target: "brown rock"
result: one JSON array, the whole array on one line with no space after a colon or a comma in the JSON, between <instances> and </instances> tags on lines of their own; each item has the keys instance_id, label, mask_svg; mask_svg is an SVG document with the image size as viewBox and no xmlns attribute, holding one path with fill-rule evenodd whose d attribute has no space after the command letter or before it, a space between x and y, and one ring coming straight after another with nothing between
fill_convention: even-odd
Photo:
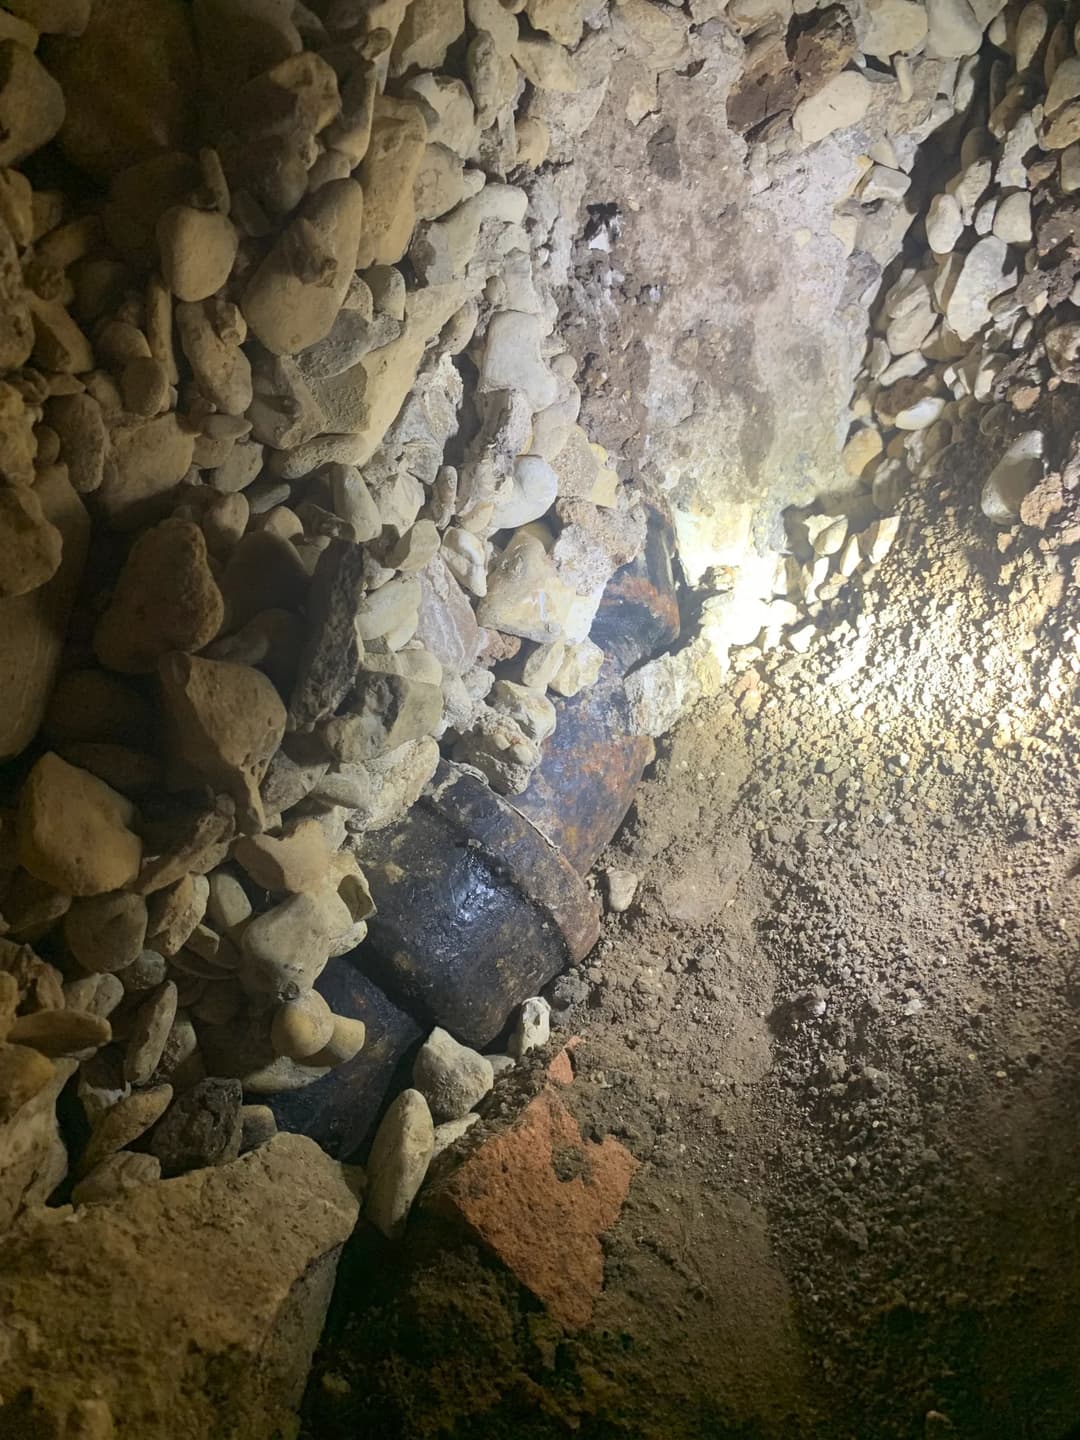
<instances>
[{"instance_id":1,"label":"brown rock","mask_svg":"<svg viewBox=\"0 0 1080 1440\"><path fill-rule=\"evenodd\" d=\"M114 527L121 529L135 528L158 515L191 467L196 435L183 425L174 413L149 418L126 416L113 423L110 430L111 464L107 465L98 495L100 505Z\"/></svg>"},{"instance_id":2,"label":"brown rock","mask_svg":"<svg viewBox=\"0 0 1080 1440\"><path fill-rule=\"evenodd\" d=\"M156 416L169 408L170 375L167 365L152 355L130 359L124 366L120 378L120 386L125 409L130 413L149 418Z\"/></svg>"},{"instance_id":3,"label":"brown rock","mask_svg":"<svg viewBox=\"0 0 1080 1440\"><path fill-rule=\"evenodd\" d=\"M90 19L92 0L6 0L5 8L15 15L29 22L39 31L45 34L82 35Z\"/></svg>"},{"instance_id":4,"label":"brown rock","mask_svg":"<svg viewBox=\"0 0 1080 1440\"><path fill-rule=\"evenodd\" d=\"M548 1088L533 1099L512 1127L483 1143L429 1198L430 1205L462 1222L543 1303L556 1321L573 1328L587 1324L603 1286L604 1260L601 1238L617 1220L638 1162L621 1144L609 1137L599 1144L583 1139L576 1121L553 1089ZM566 1179L568 1161L574 1169Z\"/></svg>"},{"instance_id":5,"label":"brown rock","mask_svg":"<svg viewBox=\"0 0 1080 1440\"><path fill-rule=\"evenodd\" d=\"M286 709L270 681L256 669L227 662L203 660L175 653L165 656L158 667L175 759L201 779L234 798L241 827L262 829L263 811L258 787L285 731Z\"/></svg>"},{"instance_id":6,"label":"brown rock","mask_svg":"<svg viewBox=\"0 0 1080 1440\"><path fill-rule=\"evenodd\" d=\"M198 302L208 299L226 284L238 253L238 236L228 216L212 210L199 210L187 205L178 205L166 210L158 219L156 233L164 279L180 302Z\"/></svg>"},{"instance_id":7,"label":"brown rock","mask_svg":"<svg viewBox=\"0 0 1080 1440\"><path fill-rule=\"evenodd\" d=\"M318 889L325 881L330 860L330 851L321 824L315 819L301 820L284 836L277 838L265 835L238 838L234 852L235 858L257 885L265 889L279 892L304 893Z\"/></svg>"},{"instance_id":8,"label":"brown rock","mask_svg":"<svg viewBox=\"0 0 1080 1440\"><path fill-rule=\"evenodd\" d=\"M243 1092L239 1079L209 1078L203 1080L177 1099L156 1129L150 1141L151 1151L160 1159L164 1176L175 1176L199 1167L223 1165L235 1160L239 1154L242 1135L241 1111Z\"/></svg>"},{"instance_id":9,"label":"brown rock","mask_svg":"<svg viewBox=\"0 0 1080 1440\"><path fill-rule=\"evenodd\" d=\"M405 255L416 219L413 188L427 145L427 127L421 110L415 102L380 96L376 99L370 142L360 171L365 203L364 225L357 262L359 270L381 264L394 264Z\"/></svg>"},{"instance_id":10,"label":"brown rock","mask_svg":"<svg viewBox=\"0 0 1080 1440\"><path fill-rule=\"evenodd\" d=\"M5 371L20 367L30 357L34 343L34 330L18 252L10 231L5 224L0 224L0 367Z\"/></svg>"},{"instance_id":11,"label":"brown rock","mask_svg":"<svg viewBox=\"0 0 1080 1440\"><path fill-rule=\"evenodd\" d=\"M318 189L277 241L246 287L241 306L251 331L272 353L292 356L323 339L332 329L355 271L365 208L364 193L354 180L334 180Z\"/></svg>"},{"instance_id":12,"label":"brown rock","mask_svg":"<svg viewBox=\"0 0 1080 1440\"><path fill-rule=\"evenodd\" d=\"M28 594L52 578L61 565L62 537L58 528L47 519L38 496L27 486L16 484L0 485L0 551L5 559L0 574L0 599Z\"/></svg>"},{"instance_id":13,"label":"brown rock","mask_svg":"<svg viewBox=\"0 0 1080 1440\"><path fill-rule=\"evenodd\" d=\"M231 553L222 578L222 589L227 602L230 630L245 625L261 612L273 609L298 610L307 595L310 579L294 546L275 534L259 531L247 534Z\"/></svg>"},{"instance_id":14,"label":"brown rock","mask_svg":"<svg viewBox=\"0 0 1080 1440\"><path fill-rule=\"evenodd\" d=\"M43 45L43 57L62 88L68 109L59 136L61 146L75 165L103 179L162 150L185 149L193 126L199 71L192 39L188 6L180 0L96 0L88 27L78 39L56 38Z\"/></svg>"},{"instance_id":15,"label":"brown rock","mask_svg":"<svg viewBox=\"0 0 1080 1440\"><path fill-rule=\"evenodd\" d=\"M23 45L11 39L2 39L0 43L0 165L7 166L16 164L44 145L56 135L64 120L65 111L64 96L60 86L31 51Z\"/></svg>"},{"instance_id":16,"label":"brown rock","mask_svg":"<svg viewBox=\"0 0 1080 1440\"><path fill-rule=\"evenodd\" d=\"M192 156L174 150L154 155L112 175L103 218L107 237L113 248L127 259L146 267L157 265L156 225L159 218L167 209L184 202L201 181L199 167ZM162 302L167 303L171 313L172 294L159 276L153 276L148 283L148 297L153 296L155 303L147 306L150 313L157 312L159 328L163 319ZM151 352L166 360L154 347L154 339L148 334Z\"/></svg>"},{"instance_id":17,"label":"brown rock","mask_svg":"<svg viewBox=\"0 0 1080 1440\"><path fill-rule=\"evenodd\" d=\"M221 1434L221 1395L229 1395L231 1440L258 1440L295 1430L294 1408L301 1396L334 1281L337 1257L355 1222L358 1206L341 1168L304 1137L281 1134L229 1166L197 1171L172 1182L142 1185L108 1205L80 1209L59 1227L53 1217L32 1217L7 1241L0 1287L0 1433L14 1428L18 1397L30 1384L41 1412L62 1427L73 1403L91 1393L110 1406L117 1435L147 1440L207 1440ZM47 1247L51 1263L40 1263Z\"/></svg>"},{"instance_id":18,"label":"brown rock","mask_svg":"<svg viewBox=\"0 0 1080 1440\"><path fill-rule=\"evenodd\" d=\"M142 848L139 838L128 827L135 813L132 804L93 776L70 765L51 752L38 759L20 792L18 814L18 851L20 863L35 876L71 896L92 896L124 887L138 876Z\"/></svg>"},{"instance_id":19,"label":"brown rock","mask_svg":"<svg viewBox=\"0 0 1080 1440\"><path fill-rule=\"evenodd\" d=\"M442 718L443 696L439 686L399 675L362 672L347 702L347 712L326 721L320 729L320 738L337 761L351 765L373 760L405 744L431 734Z\"/></svg>"},{"instance_id":20,"label":"brown rock","mask_svg":"<svg viewBox=\"0 0 1080 1440\"><path fill-rule=\"evenodd\" d=\"M75 901L64 918L64 936L69 948L83 970L93 973L114 973L132 964L142 951L147 931L147 905L141 896L119 892Z\"/></svg>"},{"instance_id":21,"label":"brown rock","mask_svg":"<svg viewBox=\"0 0 1080 1440\"><path fill-rule=\"evenodd\" d=\"M199 526L189 521L170 518L144 533L134 544L121 573L111 603L95 629L94 649L103 666L128 673L147 673L154 669L160 657L172 651L200 650L219 632L224 616L224 602L209 567L205 539Z\"/></svg>"},{"instance_id":22,"label":"brown rock","mask_svg":"<svg viewBox=\"0 0 1080 1440\"><path fill-rule=\"evenodd\" d=\"M161 790L164 781L164 766L157 756L128 747L108 743L76 742L59 747L62 758L92 774L123 794L134 797Z\"/></svg>"},{"instance_id":23,"label":"brown rock","mask_svg":"<svg viewBox=\"0 0 1080 1440\"><path fill-rule=\"evenodd\" d=\"M72 902L72 897L39 879L23 869L18 869L12 879L4 897L4 915L11 939L32 944L50 932L57 920L63 917Z\"/></svg>"},{"instance_id":24,"label":"brown rock","mask_svg":"<svg viewBox=\"0 0 1080 1440\"><path fill-rule=\"evenodd\" d=\"M34 430L34 414L29 408L23 396L15 386L0 382L0 481L32 486L35 480L35 468L43 463L41 447Z\"/></svg>"},{"instance_id":25,"label":"brown rock","mask_svg":"<svg viewBox=\"0 0 1080 1440\"><path fill-rule=\"evenodd\" d=\"M362 648L355 624L357 609L366 588L364 554L354 543L339 540L331 542L319 559L311 587L308 606L309 622L308 640L301 654L298 676L290 699L289 724L293 730L311 729L319 720L334 713L346 695L356 676Z\"/></svg>"}]
</instances>

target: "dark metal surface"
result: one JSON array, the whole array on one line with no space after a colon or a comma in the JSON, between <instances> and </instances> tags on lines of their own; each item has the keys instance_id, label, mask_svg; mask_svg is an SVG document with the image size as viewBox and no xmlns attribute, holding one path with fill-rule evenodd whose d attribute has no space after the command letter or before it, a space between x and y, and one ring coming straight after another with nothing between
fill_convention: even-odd
<instances>
[{"instance_id":1,"label":"dark metal surface","mask_svg":"<svg viewBox=\"0 0 1080 1440\"><path fill-rule=\"evenodd\" d=\"M365 964L394 999L425 1020L445 1027L464 1043L483 1047L499 1034L514 1007L567 966L586 955L600 933L596 908L578 873L526 819L474 775L442 761L430 791L399 824L362 838L359 852L377 907L365 948Z\"/></svg>"}]
</instances>

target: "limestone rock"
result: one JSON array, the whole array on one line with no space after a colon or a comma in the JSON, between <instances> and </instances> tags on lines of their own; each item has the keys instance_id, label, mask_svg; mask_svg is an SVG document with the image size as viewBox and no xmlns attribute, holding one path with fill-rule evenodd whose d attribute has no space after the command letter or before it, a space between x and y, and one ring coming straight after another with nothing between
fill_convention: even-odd
<instances>
[{"instance_id":1,"label":"limestone rock","mask_svg":"<svg viewBox=\"0 0 1080 1440\"><path fill-rule=\"evenodd\" d=\"M95 1127L79 1160L79 1173L85 1176L105 1159L128 1146L142 1135L162 1117L173 1099L173 1087L168 1084L160 1084L131 1094L121 1099L105 1113Z\"/></svg>"},{"instance_id":2,"label":"limestone rock","mask_svg":"<svg viewBox=\"0 0 1080 1440\"><path fill-rule=\"evenodd\" d=\"M434 1121L460 1120L492 1089L494 1077L490 1061L483 1055L459 1043L444 1029L435 1028L419 1052L413 1066L413 1084L427 1101Z\"/></svg>"},{"instance_id":3,"label":"limestone rock","mask_svg":"<svg viewBox=\"0 0 1080 1440\"><path fill-rule=\"evenodd\" d=\"M927 53L936 58L959 58L976 53L981 45L983 27L968 0L926 0L928 26Z\"/></svg>"},{"instance_id":4,"label":"limestone rock","mask_svg":"<svg viewBox=\"0 0 1080 1440\"><path fill-rule=\"evenodd\" d=\"M1014 282L1005 273L1010 262L1006 243L994 234L978 240L964 259L962 268L946 307L947 322L961 340L969 340L990 321L990 302L998 295L1010 289Z\"/></svg>"},{"instance_id":5,"label":"limestone rock","mask_svg":"<svg viewBox=\"0 0 1080 1440\"><path fill-rule=\"evenodd\" d=\"M30 292L28 298L34 332L34 341L31 359L39 368L64 374L81 375L93 368L94 356L89 340L61 303Z\"/></svg>"},{"instance_id":6,"label":"limestone rock","mask_svg":"<svg viewBox=\"0 0 1080 1440\"><path fill-rule=\"evenodd\" d=\"M141 840L128 828L135 812L131 803L88 773L70 765L51 752L38 759L20 792L18 818L18 851L20 863L35 876L71 896L91 896L122 888L138 875L141 856Z\"/></svg>"},{"instance_id":7,"label":"limestone rock","mask_svg":"<svg viewBox=\"0 0 1080 1440\"><path fill-rule=\"evenodd\" d=\"M335 1027L334 1017L325 999L317 991L313 991L286 1002L275 1011L271 1029L271 1041L276 1053L295 1060L304 1060L317 1055L333 1040Z\"/></svg>"},{"instance_id":8,"label":"limestone rock","mask_svg":"<svg viewBox=\"0 0 1080 1440\"><path fill-rule=\"evenodd\" d=\"M427 1102L417 1090L405 1090L391 1103L380 1124L371 1148L367 1167L368 1185L364 1208L365 1216L388 1238L395 1239L402 1233L409 1211L427 1172L434 1146L434 1128Z\"/></svg>"},{"instance_id":9,"label":"limestone rock","mask_svg":"<svg viewBox=\"0 0 1080 1440\"><path fill-rule=\"evenodd\" d=\"M183 351L191 366L195 380L202 394L219 413L241 416L251 407L253 392L251 365L241 346L246 337L246 326L237 307L219 299L208 299L200 304L181 304L176 307L176 319Z\"/></svg>"},{"instance_id":10,"label":"limestone rock","mask_svg":"<svg viewBox=\"0 0 1080 1440\"><path fill-rule=\"evenodd\" d=\"M61 1427L75 1401L94 1394L110 1406L117 1435L137 1435L140 1440L208 1440L221 1432L221 1394L228 1393L234 1440L264 1440L272 1434L289 1432L329 1301L338 1254L356 1219L358 1206L340 1167L304 1137L282 1134L232 1164L194 1172L177 1180L145 1184L104 1204L79 1209L60 1227L51 1216L30 1217L8 1240L0 1286L0 1368L0 1431L16 1423L11 1399L32 1384L38 1410ZM39 1256L47 1245L53 1262L43 1267ZM74 1291L84 1298L78 1307L70 1303ZM183 1254L182 1275L174 1261Z\"/></svg>"},{"instance_id":11,"label":"limestone rock","mask_svg":"<svg viewBox=\"0 0 1080 1440\"><path fill-rule=\"evenodd\" d=\"M480 644L479 626L473 607L440 553L435 556L419 575L420 588L416 636L447 672L463 674L475 663Z\"/></svg>"},{"instance_id":12,"label":"limestone rock","mask_svg":"<svg viewBox=\"0 0 1080 1440\"><path fill-rule=\"evenodd\" d=\"M406 254L415 221L413 188L427 142L427 129L422 112L416 102L381 96L376 100L370 143L359 173L365 200L365 216L357 263L359 269L382 264L394 264Z\"/></svg>"},{"instance_id":13,"label":"limestone rock","mask_svg":"<svg viewBox=\"0 0 1080 1440\"><path fill-rule=\"evenodd\" d=\"M111 973L122 970L135 961L143 950L147 932L147 905L141 896L118 892L75 901L64 917L64 936L69 948L83 970L93 973Z\"/></svg>"},{"instance_id":14,"label":"limestone rock","mask_svg":"<svg viewBox=\"0 0 1080 1440\"><path fill-rule=\"evenodd\" d=\"M296 894L316 890L325 881L330 860L330 851L321 826L317 820L301 820L279 839L266 834L242 838L237 841L234 852L236 860L260 888L278 892L286 891Z\"/></svg>"},{"instance_id":15,"label":"limestone rock","mask_svg":"<svg viewBox=\"0 0 1080 1440\"><path fill-rule=\"evenodd\" d=\"M806 145L814 144L837 131L858 123L865 116L873 95L872 85L861 75L852 71L843 71L830 78L820 90L800 102L793 113L792 122L799 139Z\"/></svg>"},{"instance_id":16,"label":"limestone rock","mask_svg":"<svg viewBox=\"0 0 1080 1440\"><path fill-rule=\"evenodd\" d=\"M131 529L155 517L191 467L195 446L195 434L183 425L174 413L152 417L126 416L111 423L109 434L111 463L105 467L97 499L115 528Z\"/></svg>"},{"instance_id":17,"label":"limestone rock","mask_svg":"<svg viewBox=\"0 0 1080 1440\"><path fill-rule=\"evenodd\" d=\"M140 1007L135 1014L124 1057L124 1078L130 1085L144 1085L149 1082L160 1061L176 1016L178 995L176 984L170 980L160 985Z\"/></svg>"},{"instance_id":18,"label":"limestone rock","mask_svg":"<svg viewBox=\"0 0 1080 1440\"><path fill-rule=\"evenodd\" d=\"M71 1200L74 1205L101 1204L121 1199L143 1186L159 1180L161 1176L160 1162L153 1156L142 1153L123 1151L106 1158L72 1189Z\"/></svg>"},{"instance_id":19,"label":"limestone rock","mask_svg":"<svg viewBox=\"0 0 1080 1440\"><path fill-rule=\"evenodd\" d=\"M0 166L17 164L52 139L60 129L65 117L65 102L61 87L30 49L12 39L0 39Z\"/></svg>"},{"instance_id":20,"label":"limestone rock","mask_svg":"<svg viewBox=\"0 0 1080 1440\"><path fill-rule=\"evenodd\" d=\"M1019 516L1022 502L1029 492L1042 478L1046 468L1044 457L1044 437L1041 431L1033 430L1024 433L1011 444L988 476L982 491L981 508L986 517L1000 525L1006 526L1014 524Z\"/></svg>"},{"instance_id":21,"label":"limestone rock","mask_svg":"<svg viewBox=\"0 0 1080 1440\"><path fill-rule=\"evenodd\" d=\"M39 1049L11 1043L0 1044L0 1124L5 1124L25 1105L53 1080L57 1070L51 1059Z\"/></svg>"},{"instance_id":22,"label":"limestone rock","mask_svg":"<svg viewBox=\"0 0 1080 1440\"><path fill-rule=\"evenodd\" d=\"M208 299L225 285L236 259L238 248L237 234L228 216L212 210L199 210L187 205L179 205L164 211L157 223L156 232L164 279L172 292L180 302L198 302Z\"/></svg>"},{"instance_id":23,"label":"limestone rock","mask_svg":"<svg viewBox=\"0 0 1080 1440\"><path fill-rule=\"evenodd\" d=\"M640 883L640 875L626 869L617 867L609 867L604 873L607 907L610 913L625 913L632 904Z\"/></svg>"},{"instance_id":24,"label":"limestone rock","mask_svg":"<svg viewBox=\"0 0 1080 1440\"><path fill-rule=\"evenodd\" d=\"M274 354L293 355L327 337L341 308L355 269L361 236L369 233L372 199L350 178L325 183L306 203L302 211L283 232L247 286L240 305L252 333Z\"/></svg>"},{"instance_id":25,"label":"limestone rock","mask_svg":"<svg viewBox=\"0 0 1080 1440\"><path fill-rule=\"evenodd\" d=\"M947 254L952 252L964 229L964 224L959 203L952 194L943 193L934 197L930 204L926 218L926 227L927 239L932 249L939 254Z\"/></svg>"},{"instance_id":26,"label":"limestone rock","mask_svg":"<svg viewBox=\"0 0 1080 1440\"><path fill-rule=\"evenodd\" d=\"M188 874L156 893L149 909L146 934L147 943L164 957L171 958L183 948L207 911L210 885L205 876Z\"/></svg>"},{"instance_id":27,"label":"limestone rock","mask_svg":"<svg viewBox=\"0 0 1080 1440\"><path fill-rule=\"evenodd\" d=\"M94 634L94 649L103 666L128 673L148 673L155 668L160 657L174 651L197 651L209 643L219 631L224 617L224 601L210 570L205 539L200 528L189 520L169 519L143 533L135 543L122 570L110 605L100 620Z\"/></svg>"},{"instance_id":28,"label":"limestone rock","mask_svg":"<svg viewBox=\"0 0 1080 1440\"><path fill-rule=\"evenodd\" d=\"M54 397L46 407L47 422L60 438L62 459L67 466L70 483L78 493L89 493L97 490L102 482L109 441L100 406L86 393Z\"/></svg>"},{"instance_id":29,"label":"limestone rock","mask_svg":"<svg viewBox=\"0 0 1080 1440\"><path fill-rule=\"evenodd\" d=\"M335 892L324 889L316 893L293 896L253 919L243 934L240 979L249 995L289 1001L310 990L326 963L333 942L352 927L353 918L348 908Z\"/></svg>"},{"instance_id":30,"label":"limestone rock","mask_svg":"<svg viewBox=\"0 0 1080 1440\"><path fill-rule=\"evenodd\" d=\"M558 382L543 360L541 354L542 327L539 316L504 310L493 316L488 328L479 384L481 392L509 390L524 393L534 411L539 411L554 403L559 397Z\"/></svg>"},{"instance_id":31,"label":"limestone rock","mask_svg":"<svg viewBox=\"0 0 1080 1440\"><path fill-rule=\"evenodd\" d=\"M4 556L4 563L0 578L0 599L25 595L46 583L59 569L62 552L62 537L59 529L47 518L37 495L29 486L20 484L0 485L0 547Z\"/></svg>"},{"instance_id":32,"label":"limestone rock","mask_svg":"<svg viewBox=\"0 0 1080 1440\"><path fill-rule=\"evenodd\" d=\"M369 761L432 732L442 715L442 692L438 686L398 675L362 672L346 704L347 713L330 719L321 728L320 737L336 760L342 763L353 764Z\"/></svg>"},{"instance_id":33,"label":"limestone rock","mask_svg":"<svg viewBox=\"0 0 1080 1440\"><path fill-rule=\"evenodd\" d=\"M263 813L259 787L271 757L280 744L285 728L286 710L269 679L251 667L173 653L160 660L159 669L174 755L186 768L217 789L233 796L242 825L261 829Z\"/></svg>"},{"instance_id":34,"label":"limestone rock","mask_svg":"<svg viewBox=\"0 0 1080 1440\"><path fill-rule=\"evenodd\" d=\"M414 68L430 71L442 67L449 48L463 32L465 25L465 0L411 0L395 38L390 58L390 76L402 76Z\"/></svg>"},{"instance_id":35,"label":"limestone rock","mask_svg":"<svg viewBox=\"0 0 1080 1440\"><path fill-rule=\"evenodd\" d=\"M917 48L927 34L927 16L924 6L911 0L877 0L867 6L868 23L861 39L861 48L865 53L886 61L896 54L908 54Z\"/></svg>"}]
</instances>

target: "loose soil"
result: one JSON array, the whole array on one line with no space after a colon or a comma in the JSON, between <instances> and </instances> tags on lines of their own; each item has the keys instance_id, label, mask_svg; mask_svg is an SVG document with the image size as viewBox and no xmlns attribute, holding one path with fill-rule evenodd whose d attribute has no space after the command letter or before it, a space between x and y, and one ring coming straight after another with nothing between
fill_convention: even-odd
<instances>
[{"instance_id":1,"label":"loose soil","mask_svg":"<svg viewBox=\"0 0 1080 1440\"><path fill-rule=\"evenodd\" d=\"M311 1436L539 1437L924 1437L1065 1439L1080 1416L1080 1145L1078 1141L1080 828L1075 714L1080 626L1072 498L1046 531L1021 530L1006 548L978 512L978 449L968 474L944 476L904 505L902 535L882 566L846 591L808 654L741 652L727 693L698 707L675 732L607 859L644 877L632 910L608 919L597 951L553 988L560 1033L584 1035L570 1097L586 1135L616 1135L643 1161L621 1220L607 1239L606 1289L587 1331L566 1336L499 1271L420 1221L402 1263L357 1250L339 1287L339 1307L310 1396Z\"/></svg>"}]
</instances>

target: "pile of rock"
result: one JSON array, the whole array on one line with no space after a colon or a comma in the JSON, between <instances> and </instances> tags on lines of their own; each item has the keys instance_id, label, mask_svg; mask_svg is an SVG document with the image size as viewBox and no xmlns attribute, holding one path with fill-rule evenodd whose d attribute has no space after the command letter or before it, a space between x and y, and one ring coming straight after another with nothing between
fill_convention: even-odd
<instances>
[{"instance_id":1,"label":"pile of rock","mask_svg":"<svg viewBox=\"0 0 1080 1440\"><path fill-rule=\"evenodd\" d=\"M99 1198L155 1176L229 1159L273 1129L259 1096L311 1083L364 1045L364 1025L333 1013L312 987L327 963L361 943L373 904L350 837L386 825L416 800L444 751L507 794L525 789L556 719L548 691L569 696L596 680L603 656L587 637L608 578L640 548L645 520L577 423L579 397L546 282L552 214L530 217L529 178L546 155L547 127L524 109L531 97L574 92L581 0L380 3L183 0L21 0L0 13L0 165L11 167L55 141L36 174L63 173L55 149L99 186L104 199L38 185L14 168L0 169L0 674L0 759L12 761L0 816L0 1123L49 1131L18 1201L46 1195L64 1171L52 1104L73 1069L90 1130L75 1198Z\"/></svg>"}]
</instances>

